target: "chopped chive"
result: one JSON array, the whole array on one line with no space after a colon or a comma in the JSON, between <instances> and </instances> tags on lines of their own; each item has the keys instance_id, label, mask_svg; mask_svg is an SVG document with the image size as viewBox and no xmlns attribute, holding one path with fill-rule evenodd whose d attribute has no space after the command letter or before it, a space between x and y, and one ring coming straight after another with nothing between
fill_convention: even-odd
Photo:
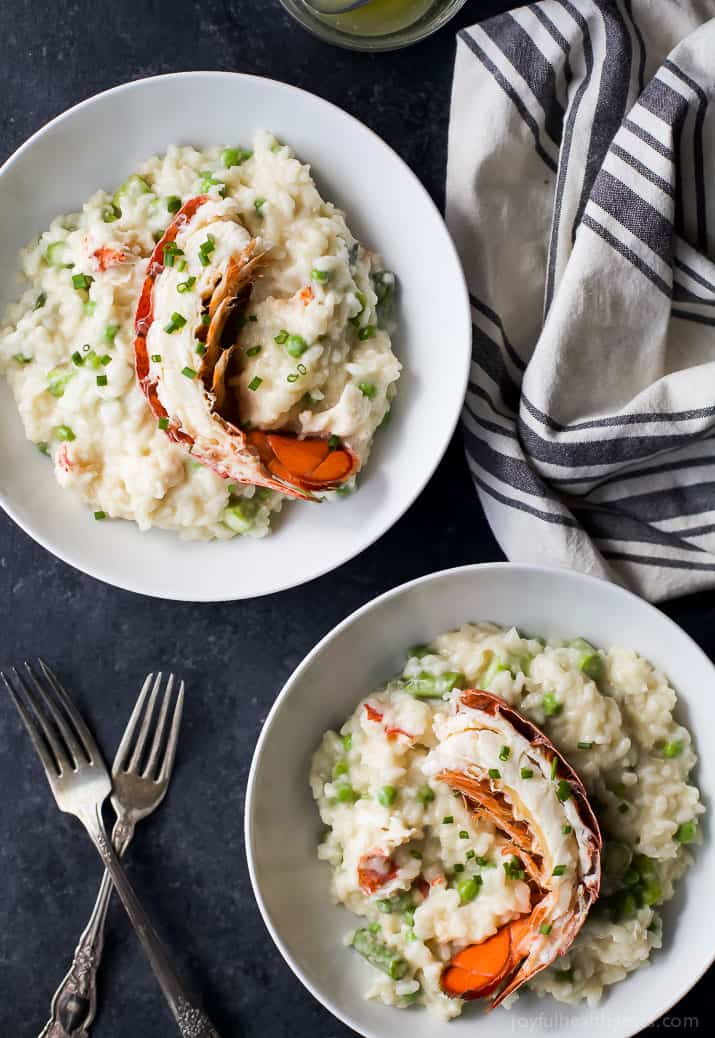
<instances>
[{"instance_id":1,"label":"chopped chive","mask_svg":"<svg viewBox=\"0 0 715 1038\"><path fill-rule=\"evenodd\" d=\"M421 852L415 849L411 849L410 853L412 857L418 860L422 860L423 856Z\"/></svg>"},{"instance_id":2,"label":"chopped chive","mask_svg":"<svg viewBox=\"0 0 715 1038\"><path fill-rule=\"evenodd\" d=\"M290 373L287 377L287 381L290 383L294 383L298 381L298 377L299 377L297 373Z\"/></svg>"},{"instance_id":3,"label":"chopped chive","mask_svg":"<svg viewBox=\"0 0 715 1038\"><path fill-rule=\"evenodd\" d=\"M587 741L580 741L577 745L578 749L583 750L590 750L594 746L593 742Z\"/></svg>"},{"instance_id":4,"label":"chopped chive","mask_svg":"<svg viewBox=\"0 0 715 1038\"><path fill-rule=\"evenodd\" d=\"M558 782L556 794L558 799L562 802L567 801L572 795L572 790L568 781L562 779Z\"/></svg>"},{"instance_id":5,"label":"chopped chive","mask_svg":"<svg viewBox=\"0 0 715 1038\"><path fill-rule=\"evenodd\" d=\"M300 375L304 375L307 373L307 369L305 365L301 363L300 362L297 366L297 371Z\"/></svg>"},{"instance_id":6,"label":"chopped chive","mask_svg":"<svg viewBox=\"0 0 715 1038\"><path fill-rule=\"evenodd\" d=\"M102 208L101 212L102 220L106 223L114 222L122 216L121 210L115 203L110 203L110 204Z\"/></svg>"},{"instance_id":7,"label":"chopped chive","mask_svg":"<svg viewBox=\"0 0 715 1038\"><path fill-rule=\"evenodd\" d=\"M174 266L177 272L183 272L186 268L186 260L182 258L176 262Z\"/></svg>"},{"instance_id":8,"label":"chopped chive","mask_svg":"<svg viewBox=\"0 0 715 1038\"><path fill-rule=\"evenodd\" d=\"M539 930L540 934L547 936L551 933L552 925L547 923L541 923Z\"/></svg>"},{"instance_id":9,"label":"chopped chive","mask_svg":"<svg viewBox=\"0 0 715 1038\"><path fill-rule=\"evenodd\" d=\"M94 512L94 519L99 521L100 520L104 520L106 517L106 512L102 510L98 510Z\"/></svg>"},{"instance_id":10,"label":"chopped chive","mask_svg":"<svg viewBox=\"0 0 715 1038\"><path fill-rule=\"evenodd\" d=\"M200 356L205 355L207 351L207 347L200 341L196 343L195 352Z\"/></svg>"},{"instance_id":11,"label":"chopped chive","mask_svg":"<svg viewBox=\"0 0 715 1038\"><path fill-rule=\"evenodd\" d=\"M96 375L96 385L99 387L105 387L108 383L108 378L106 374Z\"/></svg>"},{"instance_id":12,"label":"chopped chive","mask_svg":"<svg viewBox=\"0 0 715 1038\"><path fill-rule=\"evenodd\" d=\"M255 314L249 314L246 319L250 322L257 322L259 317Z\"/></svg>"},{"instance_id":13,"label":"chopped chive","mask_svg":"<svg viewBox=\"0 0 715 1038\"><path fill-rule=\"evenodd\" d=\"M534 773L533 769L526 767L522 768L520 773L522 779L529 779L533 777Z\"/></svg>"},{"instance_id":14,"label":"chopped chive","mask_svg":"<svg viewBox=\"0 0 715 1038\"><path fill-rule=\"evenodd\" d=\"M197 280L195 276L190 276L186 281L180 282L177 286L177 291L182 294L187 292L191 290L195 284Z\"/></svg>"},{"instance_id":15,"label":"chopped chive","mask_svg":"<svg viewBox=\"0 0 715 1038\"><path fill-rule=\"evenodd\" d=\"M443 824L451 824L454 822L454 818L452 815L448 815L443 817Z\"/></svg>"},{"instance_id":16,"label":"chopped chive","mask_svg":"<svg viewBox=\"0 0 715 1038\"><path fill-rule=\"evenodd\" d=\"M192 380L196 378L197 372L189 366L185 366L182 370L182 374L187 378Z\"/></svg>"},{"instance_id":17,"label":"chopped chive","mask_svg":"<svg viewBox=\"0 0 715 1038\"><path fill-rule=\"evenodd\" d=\"M158 428L161 430L167 430L169 427L169 417L162 417L158 419Z\"/></svg>"},{"instance_id":18,"label":"chopped chive","mask_svg":"<svg viewBox=\"0 0 715 1038\"><path fill-rule=\"evenodd\" d=\"M250 357L256 356L261 353L262 347L260 344L258 344L251 347L246 350L246 355Z\"/></svg>"},{"instance_id":19,"label":"chopped chive","mask_svg":"<svg viewBox=\"0 0 715 1038\"><path fill-rule=\"evenodd\" d=\"M170 321L164 327L164 331L170 334L184 326L187 322L184 316L177 312L173 312Z\"/></svg>"},{"instance_id":20,"label":"chopped chive","mask_svg":"<svg viewBox=\"0 0 715 1038\"><path fill-rule=\"evenodd\" d=\"M211 324L211 319L210 314L207 312L202 315L201 321L203 326L207 327Z\"/></svg>"},{"instance_id":21,"label":"chopped chive","mask_svg":"<svg viewBox=\"0 0 715 1038\"><path fill-rule=\"evenodd\" d=\"M344 751L348 752L352 749L352 740L353 738L351 733L346 733L348 734L344 735L342 740Z\"/></svg>"},{"instance_id":22,"label":"chopped chive","mask_svg":"<svg viewBox=\"0 0 715 1038\"><path fill-rule=\"evenodd\" d=\"M475 863L480 867L494 867L485 856L479 856L475 858Z\"/></svg>"},{"instance_id":23,"label":"chopped chive","mask_svg":"<svg viewBox=\"0 0 715 1038\"><path fill-rule=\"evenodd\" d=\"M462 839L469 839L469 835L468 831L464 830L460 830L458 834L459 838Z\"/></svg>"},{"instance_id":24,"label":"chopped chive","mask_svg":"<svg viewBox=\"0 0 715 1038\"><path fill-rule=\"evenodd\" d=\"M106 366L111 363L112 357L108 354L103 354L99 359L102 366Z\"/></svg>"},{"instance_id":25,"label":"chopped chive","mask_svg":"<svg viewBox=\"0 0 715 1038\"><path fill-rule=\"evenodd\" d=\"M181 198L176 195L171 195L166 198L166 207L169 213L174 214L178 212L181 207Z\"/></svg>"},{"instance_id":26,"label":"chopped chive","mask_svg":"<svg viewBox=\"0 0 715 1038\"><path fill-rule=\"evenodd\" d=\"M328 281L330 276L330 272L314 268L311 271L311 279L316 281L320 283L324 283Z\"/></svg>"},{"instance_id":27,"label":"chopped chive","mask_svg":"<svg viewBox=\"0 0 715 1038\"><path fill-rule=\"evenodd\" d=\"M89 300L84 303L84 312L87 316L91 316L95 313L96 307L96 301Z\"/></svg>"},{"instance_id":28,"label":"chopped chive","mask_svg":"<svg viewBox=\"0 0 715 1038\"><path fill-rule=\"evenodd\" d=\"M454 873L460 873L464 872L465 868L465 866L464 865L460 863L456 863L453 868Z\"/></svg>"},{"instance_id":29,"label":"chopped chive","mask_svg":"<svg viewBox=\"0 0 715 1038\"><path fill-rule=\"evenodd\" d=\"M506 745L501 747L499 754L499 758L501 761L505 761L509 760L511 752L510 748Z\"/></svg>"},{"instance_id":30,"label":"chopped chive","mask_svg":"<svg viewBox=\"0 0 715 1038\"><path fill-rule=\"evenodd\" d=\"M339 449L342 445L340 437L335 435L331 435L328 440L328 446L330 450L335 450Z\"/></svg>"},{"instance_id":31,"label":"chopped chive","mask_svg":"<svg viewBox=\"0 0 715 1038\"><path fill-rule=\"evenodd\" d=\"M567 870L567 865L558 865L554 867L552 875L558 877L559 877L565 874Z\"/></svg>"},{"instance_id":32,"label":"chopped chive","mask_svg":"<svg viewBox=\"0 0 715 1038\"><path fill-rule=\"evenodd\" d=\"M35 302L33 306L33 312L43 307L47 300L47 295L45 292L41 292L37 297Z\"/></svg>"},{"instance_id":33,"label":"chopped chive","mask_svg":"<svg viewBox=\"0 0 715 1038\"><path fill-rule=\"evenodd\" d=\"M257 198L254 202L254 208L257 214L262 216L263 214L262 210L264 205L265 205L266 199L261 197L262 198Z\"/></svg>"},{"instance_id":34,"label":"chopped chive","mask_svg":"<svg viewBox=\"0 0 715 1038\"><path fill-rule=\"evenodd\" d=\"M489 768L488 771L488 775L490 779L501 779L501 774L498 768Z\"/></svg>"},{"instance_id":35,"label":"chopped chive","mask_svg":"<svg viewBox=\"0 0 715 1038\"><path fill-rule=\"evenodd\" d=\"M75 440L75 435L73 431L69 426L63 424L56 427L55 434L57 440L69 442Z\"/></svg>"},{"instance_id":36,"label":"chopped chive","mask_svg":"<svg viewBox=\"0 0 715 1038\"><path fill-rule=\"evenodd\" d=\"M376 332L376 326L369 324L359 329L358 334L358 338L362 341L368 340L375 336Z\"/></svg>"},{"instance_id":37,"label":"chopped chive","mask_svg":"<svg viewBox=\"0 0 715 1038\"><path fill-rule=\"evenodd\" d=\"M210 253L214 251L215 247L215 238L210 234L208 234L206 239L199 248L199 258L202 266L207 266L210 261Z\"/></svg>"},{"instance_id":38,"label":"chopped chive","mask_svg":"<svg viewBox=\"0 0 715 1038\"><path fill-rule=\"evenodd\" d=\"M373 399L377 392L377 387L373 383L367 382L362 382L357 385L362 394L369 399Z\"/></svg>"},{"instance_id":39,"label":"chopped chive","mask_svg":"<svg viewBox=\"0 0 715 1038\"><path fill-rule=\"evenodd\" d=\"M113 344L116 336L119 330L119 324L110 324L105 327L104 337L105 341L111 344Z\"/></svg>"},{"instance_id":40,"label":"chopped chive","mask_svg":"<svg viewBox=\"0 0 715 1038\"><path fill-rule=\"evenodd\" d=\"M259 388L263 381L264 380L256 375L248 384L248 389L254 392Z\"/></svg>"},{"instance_id":41,"label":"chopped chive","mask_svg":"<svg viewBox=\"0 0 715 1038\"><path fill-rule=\"evenodd\" d=\"M164 244L163 249L163 257L164 265L168 267L173 267L175 263L176 258L184 255L184 251L176 245L176 241L171 241Z\"/></svg>"},{"instance_id":42,"label":"chopped chive","mask_svg":"<svg viewBox=\"0 0 715 1038\"><path fill-rule=\"evenodd\" d=\"M569 823L562 826L561 831L562 835L570 835L573 831L572 827Z\"/></svg>"},{"instance_id":43,"label":"chopped chive","mask_svg":"<svg viewBox=\"0 0 715 1038\"><path fill-rule=\"evenodd\" d=\"M35 445L39 452L45 455L49 455L49 447L47 441L38 441Z\"/></svg>"},{"instance_id":44,"label":"chopped chive","mask_svg":"<svg viewBox=\"0 0 715 1038\"><path fill-rule=\"evenodd\" d=\"M525 870L521 867L521 863L518 858L514 856L510 862L504 862L503 866L506 876L511 879L524 879L526 875Z\"/></svg>"},{"instance_id":45,"label":"chopped chive","mask_svg":"<svg viewBox=\"0 0 715 1038\"><path fill-rule=\"evenodd\" d=\"M274 340L277 344L282 345L286 343L288 339L289 335L288 331L282 328L274 338Z\"/></svg>"},{"instance_id":46,"label":"chopped chive","mask_svg":"<svg viewBox=\"0 0 715 1038\"><path fill-rule=\"evenodd\" d=\"M160 363L162 360L162 355L158 354L152 354L151 357L152 362L156 363Z\"/></svg>"},{"instance_id":47,"label":"chopped chive","mask_svg":"<svg viewBox=\"0 0 715 1038\"><path fill-rule=\"evenodd\" d=\"M476 855L475 851L470 849L470 850L466 852L466 858L469 860L474 859Z\"/></svg>"},{"instance_id":48,"label":"chopped chive","mask_svg":"<svg viewBox=\"0 0 715 1038\"><path fill-rule=\"evenodd\" d=\"M92 276L81 273L72 276L72 281L73 287L77 290L88 290L95 279Z\"/></svg>"},{"instance_id":49,"label":"chopped chive","mask_svg":"<svg viewBox=\"0 0 715 1038\"><path fill-rule=\"evenodd\" d=\"M79 350L75 350L71 356L71 360L76 366L80 366L84 364L84 358Z\"/></svg>"},{"instance_id":50,"label":"chopped chive","mask_svg":"<svg viewBox=\"0 0 715 1038\"><path fill-rule=\"evenodd\" d=\"M550 776L552 780L556 778L557 771L558 767L558 759L555 755L552 759L551 766Z\"/></svg>"},{"instance_id":51,"label":"chopped chive","mask_svg":"<svg viewBox=\"0 0 715 1038\"><path fill-rule=\"evenodd\" d=\"M18 354L13 355L13 360L20 365L24 366L31 363L33 359L33 357L22 354L18 353Z\"/></svg>"}]
</instances>

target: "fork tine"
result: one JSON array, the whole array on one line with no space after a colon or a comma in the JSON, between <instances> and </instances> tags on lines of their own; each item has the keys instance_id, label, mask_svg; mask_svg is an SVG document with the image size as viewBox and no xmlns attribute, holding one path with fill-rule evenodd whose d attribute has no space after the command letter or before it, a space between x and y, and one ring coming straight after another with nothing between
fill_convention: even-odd
<instances>
[{"instance_id":1,"label":"fork tine","mask_svg":"<svg viewBox=\"0 0 715 1038\"><path fill-rule=\"evenodd\" d=\"M46 743L35 721L33 721L26 707L13 688L5 673L0 671L0 676L16 707L47 773L56 776L58 772L58 766L47 747Z\"/></svg>"},{"instance_id":2,"label":"fork tine","mask_svg":"<svg viewBox=\"0 0 715 1038\"><path fill-rule=\"evenodd\" d=\"M3 681L15 704L51 781L70 768L70 764L58 741L40 712L30 690L14 666L11 671L16 683L24 694L24 697L19 695L4 673L2 675Z\"/></svg>"},{"instance_id":3,"label":"fork tine","mask_svg":"<svg viewBox=\"0 0 715 1038\"><path fill-rule=\"evenodd\" d=\"M39 657L38 662L43 673L64 708L64 712L76 735L83 747L89 763L102 763L102 757L93 736L66 690L50 667Z\"/></svg>"},{"instance_id":4,"label":"fork tine","mask_svg":"<svg viewBox=\"0 0 715 1038\"><path fill-rule=\"evenodd\" d=\"M157 781L162 782L170 779L174 764L179 732L183 711L184 693L185 689L183 679L180 684L171 726L164 754L164 758Z\"/></svg>"},{"instance_id":5,"label":"fork tine","mask_svg":"<svg viewBox=\"0 0 715 1038\"><path fill-rule=\"evenodd\" d=\"M123 769L129 753L137 723L142 713L145 701L154 677L154 673L148 673L145 679L115 756L112 771L117 772Z\"/></svg>"},{"instance_id":6,"label":"fork tine","mask_svg":"<svg viewBox=\"0 0 715 1038\"><path fill-rule=\"evenodd\" d=\"M143 720L141 725L133 753L127 768L127 772L137 772L144 749L150 728L152 716L160 687L163 673L159 672L156 677L147 705Z\"/></svg>"},{"instance_id":7,"label":"fork tine","mask_svg":"<svg viewBox=\"0 0 715 1038\"><path fill-rule=\"evenodd\" d=\"M72 760L73 768L80 764L84 753L74 734L54 699L40 683L38 678L29 663L25 660L24 667L29 681L33 684L38 695L54 721L55 725L69 750Z\"/></svg>"},{"instance_id":8,"label":"fork tine","mask_svg":"<svg viewBox=\"0 0 715 1038\"><path fill-rule=\"evenodd\" d=\"M154 770L159 757L165 725L174 685L174 676L173 673L169 675L165 692L163 698L148 761L143 773L145 777L150 777Z\"/></svg>"}]
</instances>

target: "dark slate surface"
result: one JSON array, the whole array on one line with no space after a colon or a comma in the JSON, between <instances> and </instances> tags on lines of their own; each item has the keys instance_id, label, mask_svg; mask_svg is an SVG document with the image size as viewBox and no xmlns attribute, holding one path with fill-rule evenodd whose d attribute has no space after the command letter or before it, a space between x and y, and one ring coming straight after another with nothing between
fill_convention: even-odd
<instances>
[{"instance_id":1,"label":"dark slate surface","mask_svg":"<svg viewBox=\"0 0 715 1038\"><path fill-rule=\"evenodd\" d=\"M190 689L179 765L169 803L140 833L132 854L132 875L184 971L194 980L224 1038L346 1038L351 1032L331 1018L301 987L272 946L253 900L245 866L242 838L243 790L256 737L276 692L307 650L344 616L379 593L412 577L448 566L502 558L470 485L459 442L455 440L432 483L397 526L363 555L336 572L302 588L254 602L196 606L154 601L106 587L55 560L0 516L1 663L39 654L56 663L76 693L109 755L116 744L144 672L168 664L187 676ZM41 0L0 3L0 61L3 101L0 111L0 158L4 158L45 121L86 96L130 79L184 69L228 69L278 77L332 100L370 125L407 160L441 206L443 199L449 93L456 28L509 5L471 0L451 28L410 51L373 57L330 49L296 27L273 0L143 0L79 0L67 5ZM58 813L11 707L0 700L0 1034L9 1038L33 1038L44 1021L48 1000L89 911L98 875L98 861L75 821ZM121 912L114 910L106 955L101 1013L93 1032L99 1038L172 1038L176 1032ZM709 652L714 650L712 597L701 595L670 604L667 609ZM693 1028L704 1022L705 980L675 1011L671 1026Z\"/></svg>"}]
</instances>

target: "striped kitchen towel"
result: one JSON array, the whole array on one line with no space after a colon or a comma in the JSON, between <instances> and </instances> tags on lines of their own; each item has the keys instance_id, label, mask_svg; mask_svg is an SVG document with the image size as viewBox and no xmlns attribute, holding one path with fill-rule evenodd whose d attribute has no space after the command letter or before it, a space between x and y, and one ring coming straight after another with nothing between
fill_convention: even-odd
<instances>
[{"instance_id":1,"label":"striped kitchen towel","mask_svg":"<svg viewBox=\"0 0 715 1038\"><path fill-rule=\"evenodd\" d=\"M490 524L509 559L557 564L617 580L654 601L715 585L715 0L544 0L460 32L452 100L447 187L447 218L465 267L472 305L473 359L463 418L468 463Z\"/></svg>"}]
</instances>

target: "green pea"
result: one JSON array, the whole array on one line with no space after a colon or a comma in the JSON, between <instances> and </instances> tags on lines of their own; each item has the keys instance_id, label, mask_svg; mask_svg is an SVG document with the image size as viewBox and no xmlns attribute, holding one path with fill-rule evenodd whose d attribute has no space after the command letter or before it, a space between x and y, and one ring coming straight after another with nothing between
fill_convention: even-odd
<instances>
[{"instance_id":1,"label":"green pea","mask_svg":"<svg viewBox=\"0 0 715 1038\"><path fill-rule=\"evenodd\" d=\"M382 787L378 794L378 800L381 805L389 808L396 800L398 793L395 787L388 785Z\"/></svg>"},{"instance_id":2,"label":"green pea","mask_svg":"<svg viewBox=\"0 0 715 1038\"><path fill-rule=\"evenodd\" d=\"M417 799L424 807L435 799L436 795L433 789L428 785L423 785L417 792Z\"/></svg>"},{"instance_id":3,"label":"green pea","mask_svg":"<svg viewBox=\"0 0 715 1038\"><path fill-rule=\"evenodd\" d=\"M663 747L662 752L664 757L668 759L673 759L681 755L684 748L684 744L682 740L675 740L666 743Z\"/></svg>"},{"instance_id":4,"label":"green pea","mask_svg":"<svg viewBox=\"0 0 715 1038\"><path fill-rule=\"evenodd\" d=\"M308 349L308 345L302 336L295 334L291 334L286 337L285 348L288 354L293 357L298 358Z\"/></svg>"},{"instance_id":5,"label":"green pea","mask_svg":"<svg viewBox=\"0 0 715 1038\"><path fill-rule=\"evenodd\" d=\"M478 894L481 884L481 876L472 876L458 880L456 887L457 891L459 895L461 903L465 904L474 900Z\"/></svg>"},{"instance_id":6,"label":"green pea","mask_svg":"<svg viewBox=\"0 0 715 1038\"><path fill-rule=\"evenodd\" d=\"M554 692L546 692L542 699L542 708L545 716L548 717L557 716L563 711L563 704L557 700Z\"/></svg>"},{"instance_id":7,"label":"green pea","mask_svg":"<svg viewBox=\"0 0 715 1038\"><path fill-rule=\"evenodd\" d=\"M335 794L336 798L339 803L353 803L358 797L352 787L349 783L341 783L335 786Z\"/></svg>"},{"instance_id":8,"label":"green pea","mask_svg":"<svg viewBox=\"0 0 715 1038\"><path fill-rule=\"evenodd\" d=\"M681 844L686 845L695 841L697 832L697 821L693 819L679 825L674 838Z\"/></svg>"}]
</instances>

